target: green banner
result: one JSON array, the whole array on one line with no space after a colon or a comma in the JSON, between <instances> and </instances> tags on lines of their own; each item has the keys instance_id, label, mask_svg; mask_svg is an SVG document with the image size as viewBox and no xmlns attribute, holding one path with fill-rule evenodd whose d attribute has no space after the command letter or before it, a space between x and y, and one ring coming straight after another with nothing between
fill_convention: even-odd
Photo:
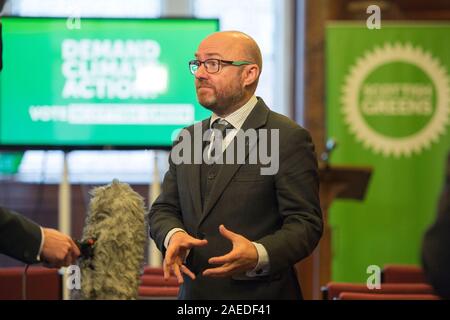
<instances>
[{"instance_id":1,"label":"green banner","mask_svg":"<svg viewBox=\"0 0 450 320\"><path fill-rule=\"evenodd\" d=\"M332 157L332 164L372 166L373 174L364 201L338 200L331 207L329 221L333 231L332 238L333 262L332 280L363 282L368 278L367 269L370 265L382 266L388 263L420 264L420 249L424 231L435 217L438 197L444 180L444 161L450 146L449 126L450 100L450 24L384 24L380 30L370 30L360 25L334 23L327 27L327 46L326 50L327 74L327 120L328 136L336 139L339 145Z\"/></svg>"}]
</instances>

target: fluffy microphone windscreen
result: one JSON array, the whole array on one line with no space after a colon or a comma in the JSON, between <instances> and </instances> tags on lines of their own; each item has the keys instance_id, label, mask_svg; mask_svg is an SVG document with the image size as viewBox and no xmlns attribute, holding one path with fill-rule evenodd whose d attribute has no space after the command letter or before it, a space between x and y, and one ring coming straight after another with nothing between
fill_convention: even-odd
<instances>
[{"instance_id":1,"label":"fluffy microphone windscreen","mask_svg":"<svg viewBox=\"0 0 450 320\"><path fill-rule=\"evenodd\" d=\"M91 199L88 213L83 231L82 242L92 242L92 255L82 256L77 260L81 271L81 290L72 290L72 299L137 299L141 268L143 264L147 233L146 228L146 212L144 199L127 184L114 180L111 184L95 188L91 192Z\"/></svg>"}]
</instances>

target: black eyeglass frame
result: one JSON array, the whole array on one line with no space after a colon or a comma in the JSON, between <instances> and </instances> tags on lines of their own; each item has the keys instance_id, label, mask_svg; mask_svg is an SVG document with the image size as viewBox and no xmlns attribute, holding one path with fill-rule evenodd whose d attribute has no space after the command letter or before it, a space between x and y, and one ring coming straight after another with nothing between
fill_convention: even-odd
<instances>
[{"instance_id":1,"label":"black eyeglass frame","mask_svg":"<svg viewBox=\"0 0 450 320\"><path fill-rule=\"evenodd\" d=\"M225 60L213 58L209 59L207 59L203 61L195 59L196 60L190 60L189 63L189 69L191 73L191 74L195 75L196 72L201 65L202 63L205 67L205 70L209 73L211 74L218 73L221 69L222 64L237 66L249 65L254 64L253 62L242 60L234 60L236 61L229 60ZM206 63L209 61L217 61L217 71L209 71Z\"/></svg>"}]
</instances>

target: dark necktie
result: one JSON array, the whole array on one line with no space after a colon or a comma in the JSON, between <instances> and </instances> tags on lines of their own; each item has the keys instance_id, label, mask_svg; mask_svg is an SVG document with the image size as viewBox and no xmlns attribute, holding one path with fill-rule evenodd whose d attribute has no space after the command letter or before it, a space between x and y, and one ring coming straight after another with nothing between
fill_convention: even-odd
<instances>
[{"instance_id":1,"label":"dark necktie","mask_svg":"<svg viewBox=\"0 0 450 320\"><path fill-rule=\"evenodd\" d=\"M224 140L226 135L229 132L226 132L234 128L230 123L223 119L220 119L220 118L215 120L211 126L211 128L215 130L216 131L214 135L210 141L210 143L213 143L213 146L215 141L219 142ZM217 147L222 147L222 145L218 145L220 146L215 146L216 148L211 149L211 158L214 158L217 150ZM221 140L216 141L218 139L217 135L219 131L221 135ZM209 144L207 147L209 148Z\"/></svg>"}]
</instances>

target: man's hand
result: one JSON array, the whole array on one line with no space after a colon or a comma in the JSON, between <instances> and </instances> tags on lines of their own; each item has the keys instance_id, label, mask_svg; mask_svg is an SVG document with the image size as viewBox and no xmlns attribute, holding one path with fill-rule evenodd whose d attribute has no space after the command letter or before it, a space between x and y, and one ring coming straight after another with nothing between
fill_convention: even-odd
<instances>
[{"instance_id":1,"label":"man's hand","mask_svg":"<svg viewBox=\"0 0 450 320\"><path fill-rule=\"evenodd\" d=\"M57 267L68 266L74 263L80 254L79 249L72 239L68 236L56 230L48 228L43 228L44 236L44 242L41 254L41 259L45 262L51 267Z\"/></svg>"},{"instance_id":2,"label":"man's hand","mask_svg":"<svg viewBox=\"0 0 450 320\"><path fill-rule=\"evenodd\" d=\"M164 279L167 280L169 279L171 271L174 273L178 280L179 285L184 282L182 272L187 275L194 280L196 275L188 269L183 263L190 249L194 247L203 246L207 244L207 240L200 240L195 238L191 236L185 232L180 231L173 234L170 239L163 264L164 275Z\"/></svg>"},{"instance_id":3,"label":"man's hand","mask_svg":"<svg viewBox=\"0 0 450 320\"><path fill-rule=\"evenodd\" d=\"M221 234L232 242L233 246L232 250L228 253L222 256L210 258L208 262L211 264L221 264L221 266L204 270L203 274L204 276L219 277L224 277L254 269L256 267L258 260L258 254L256 248L251 241L240 235L228 230L222 225L220 225L219 230Z\"/></svg>"}]
</instances>

